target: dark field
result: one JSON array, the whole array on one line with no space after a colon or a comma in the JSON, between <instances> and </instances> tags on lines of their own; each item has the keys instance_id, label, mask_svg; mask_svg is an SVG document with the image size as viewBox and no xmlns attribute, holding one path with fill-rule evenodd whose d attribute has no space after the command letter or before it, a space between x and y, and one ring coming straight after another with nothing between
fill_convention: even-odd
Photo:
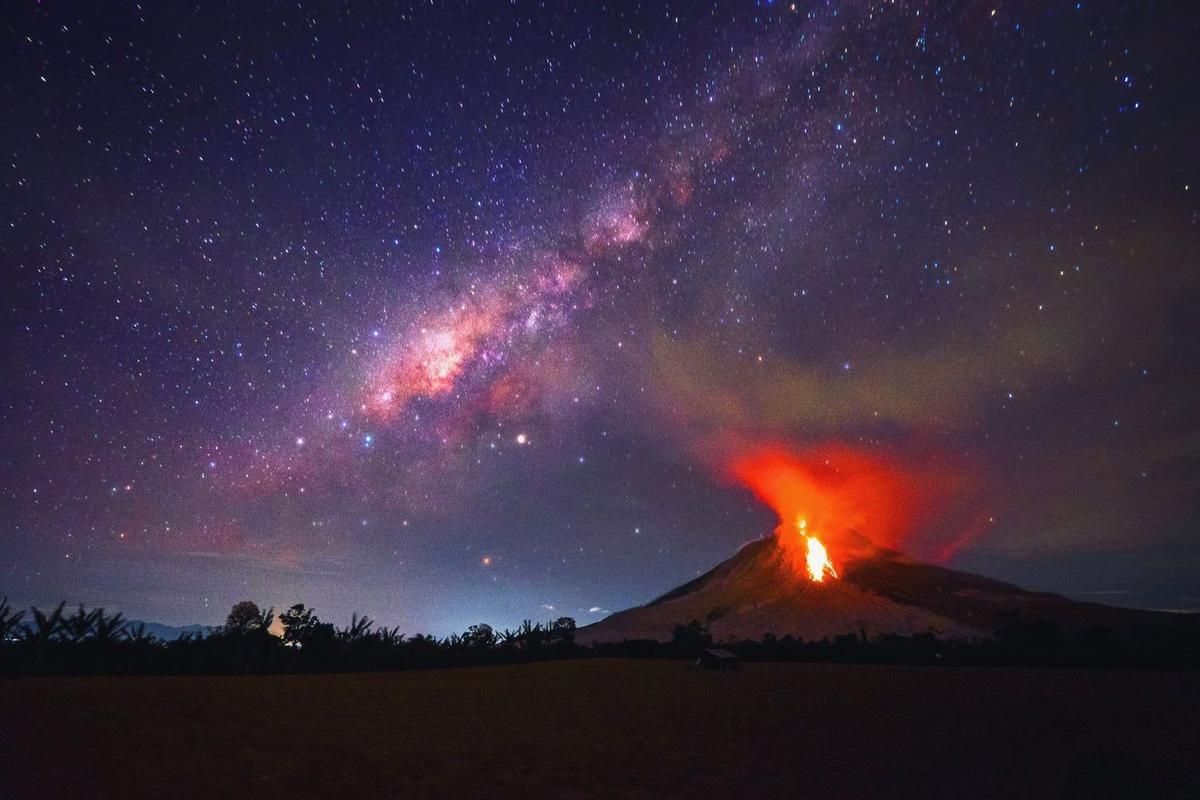
<instances>
[{"instance_id":1,"label":"dark field","mask_svg":"<svg viewBox=\"0 0 1200 800\"><path fill-rule=\"evenodd\" d=\"M562 797L566 798L657 797L1200 797L1200 673L1184 672L921 668L834 665L752 664L735 673L697 673L682 662L593 660L457 670L313 676L35 679L0 683L0 797Z\"/></svg>"}]
</instances>

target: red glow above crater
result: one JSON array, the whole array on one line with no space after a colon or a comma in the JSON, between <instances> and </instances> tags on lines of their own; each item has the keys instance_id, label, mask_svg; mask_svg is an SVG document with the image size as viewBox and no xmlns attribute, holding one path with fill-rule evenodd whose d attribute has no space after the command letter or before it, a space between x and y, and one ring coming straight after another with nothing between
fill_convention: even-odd
<instances>
[{"instance_id":1,"label":"red glow above crater","mask_svg":"<svg viewBox=\"0 0 1200 800\"><path fill-rule=\"evenodd\" d=\"M760 447L734 459L728 468L733 478L748 488L778 515L780 540L811 579L820 582L846 561L871 554L871 544L896 550L937 546L925 538L937 538L946 527L938 521L956 487L962 486L962 479L954 474L937 474L926 468L911 466L893 457L862 451L848 446L835 444L792 450L777 446Z\"/></svg>"}]
</instances>

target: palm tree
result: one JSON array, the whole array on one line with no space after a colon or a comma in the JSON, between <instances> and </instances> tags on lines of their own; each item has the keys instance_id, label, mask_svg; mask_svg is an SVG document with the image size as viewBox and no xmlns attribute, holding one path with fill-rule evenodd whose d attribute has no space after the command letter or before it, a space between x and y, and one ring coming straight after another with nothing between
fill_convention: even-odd
<instances>
[{"instance_id":1,"label":"palm tree","mask_svg":"<svg viewBox=\"0 0 1200 800\"><path fill-rule=\"evenodd\" d=\"M118 612L110 616L106 616L102 607L96 610L92 640L98 643L112 644L121 640L125 632L126 624L122 613Z\"/></svg>"},{"instance_id":2,"label":"palm tree","mask_svg":"<svg viewBox=\"0 0 1200 800\"><path fill-rule=\"evenodd\" d=\"M30 668L35 675L47 671L59 672L62 665L54 664L48 665L47 661L51 658L53 645L60 638L63 625L63 617L64 601L48 614L35 607L30 607L33 617L33 625L27 623L22 626L22 637L27 645L33 649L33 656Z\"/></svg>"},{"instance_id":3,"label":"palm tree","mask_svg":"<svg viewBox=\"0 0 1200 800\"><path fill-rule=\"evenodd\" d=\"M65 606L65 601L59 604L49 615L35 607L31 607L34 623L33 627L27 624L23 626L23 639L37 645L44 645L58 638L63 625L63 610Z\"/></svg>"},{"instance_id":4,"label":"palm tree","mask_svg":"<svg viewBox=\"0 0 1200 800\"><path fill-rule=\"evenodd\" d=\"M16 638L20 631L20 624L25 614L24 610L14 612L7 600L6 595L0 602L0 642L8 641L11 639Z\"/></svg>"},{"instance_id":5,"label":"palm tree","mask_svg":"<svg viewBox=\"0 0 1200 800\"><path fill-rule=\"evenodd\" d=\"M524 620L516 636L517 645L523 649L535 649L539 647L543 644L544 636L544 630L540 623L533 623L529 620Z\"/></svg>"},{"instance_id":6,"label":"palm tree","mask_svg":"<svg viewBox=\"0 0 1200 800\"><path fill-rule=\"evenodd\" d=\"M156 642L157 638L146 630L144 623L140 623L135 627L125 626L124 634L127 641L131 644L138 646L150 645Z\"/></svg>"},{"instance_id":7,"label":"palm tree","mask_svg":"<svg viewBox=\"0 0 1200 800\"><path fill-rule=\"evenodd\" d=\"M73 643L83 642L93 631L97 616L97 611L86 611L81 603L78 610L74 615L62 619L62 634Z\"/></svg>"},{"instance_id":8,"label":"palm tree","mask_svg":"<svg viewBox=\"0 0 1200 800\"><path fill-rule=\"evenodd\" d=\"M338 636L346 641L355 642L365 638L375 622L364 615L360 618L356 611L352 616L351 624L345 628L338 630Z\"/></svg>"},{"instance_id":9,"label":"palm tree","mask_svg":"<svg viewBox=\"0 0 1200 800\"><path fill-rule=\"evenodd\" d=\"M387 647L394 647L403 643L405 639L405 634L399 633L399 627L396 626L392 628L382 627L377 630L375 634L381 644Z\"/></svg>"}]
</instances>

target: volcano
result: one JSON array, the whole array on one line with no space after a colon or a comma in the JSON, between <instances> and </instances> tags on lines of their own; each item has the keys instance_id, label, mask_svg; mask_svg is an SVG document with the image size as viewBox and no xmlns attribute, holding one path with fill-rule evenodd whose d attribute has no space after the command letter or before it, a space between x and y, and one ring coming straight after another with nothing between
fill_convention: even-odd
<instances>
[{"instance_id":1,"label":"volcano","mask_svg":"<svg viewBox=\"0 0 1200 800\"><path fill-rule=\"evenodd\" d=\"M733 556L705 574L670 591L647 604L622 611L577 631L579 644L641 640L669 641L674 627L695 620L706 624L715 642L761 640L766 634L789 635L811 641L852 633L862 635L931 633L940 637L977 638L991 634L1008 619L1036 619L1054 622L1065 634L1097 626L1122 631L1154 629L1200 629L1200 615L1128 609L1075 601L1057 594L1029 591L1005 582L916 561L899 552L877 546L860 536L854 544L855 557L826 579L804 574L777 534L746 544Z\"/></svg>"}]
</instances>

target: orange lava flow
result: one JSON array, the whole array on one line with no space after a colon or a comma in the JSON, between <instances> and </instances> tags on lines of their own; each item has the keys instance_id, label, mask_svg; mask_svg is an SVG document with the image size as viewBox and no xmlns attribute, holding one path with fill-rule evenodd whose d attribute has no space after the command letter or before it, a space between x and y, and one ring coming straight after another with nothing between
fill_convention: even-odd
<instances>
[{"instance_id":1,"label":"orange lava flow","mask_svg":"<svg viewBox=\"0 0 1200 800\"><path fill-rule=\"evenodd\" d=\"M824 546L817 537L806 534L806 521L801 519L797 526L806 544L805 564L810 580L818 583L823 582L827 574L835 578L839 577L833 565Z\"/></svg>"}]
</instances>

